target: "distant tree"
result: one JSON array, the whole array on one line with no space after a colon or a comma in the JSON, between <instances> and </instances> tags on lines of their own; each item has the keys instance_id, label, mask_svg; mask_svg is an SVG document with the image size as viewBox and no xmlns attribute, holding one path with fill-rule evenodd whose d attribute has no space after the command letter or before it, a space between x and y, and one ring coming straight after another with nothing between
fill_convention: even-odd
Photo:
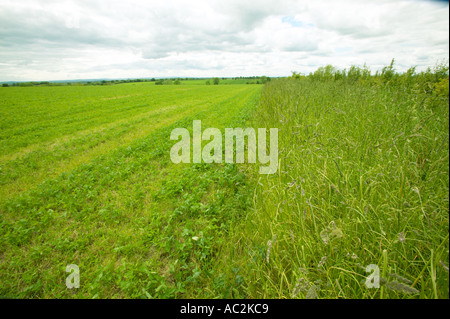
<instances>
[{"instance_id":1,"label":"distant tree","mask_svg":"<svg viewBox=\"0 0 450 319\"><path fill-rule=\"evenodd\" d=\"M300 79L305 78L305 75L299 72L299 73L293 71L292 74L292 76L291 77L295 79ZM269 78L268 78L269 80L271 79ZM311 72L310 75L311 77Z\"/></svg>"},{"instance_id":2,"label":"distant tree","mask_svg":"<svg viewBox=\"0 0 450 319\"><path fill-rule=\"evenodd\" d=\"M264 84L270 81L270 78L265 76L262 76L261 79L261 83Z\"/></svg>"},{"instance_id":3,"label":"distant tree","mask_svg":"<svg viewBox=\"0 0 450 319\"><path fill-rule=\"evenodd\" d=\"M2 86L3 87L7 87L10 86L6 83L3 83Z\"/></svg>"},{"instance_id":4,"label":"distant tree","mask_svg":"<svg viewBox=\"0 0 450 319\"><path fill-rule=\"evenodd\" d=\"M213 83L214 85L218 85L220 81L221 80L217 77L213 78Z\"/></svg>"},{"instance_id":5,"label":"distant tree","mask_svg":"<svg viewBox=\"0 0 450 319\"><path fill-rule=\"evenodd\" d=\"M178 79L176 79L173 84L176 85L180 85L181 83L182 82Z\"/></svg>"},{"instance_id":6,"label":"distant tree","mask_svg":"<svg viewBox=\"0 0 450 319\"><path fill-rule=\"evenodd\" d=\"M336 70L336 68L331 65L327 65L324 67L320 67L314 72L313 77L314 78L320 80L329 80L333 78Z\"/></svg>"},{"instance_id":7,"label":"distant tree","mask_svg":"<svg viewBox=\"0 0 450 319\"><path fill-rule=\"evenodd\" d=\"M205 83L207 85L211 85L211 83L208 79Z\"/></svg>"},{"instance_id":8,"label":"distant tree","mask_svg":"<svg viewBox=\"0 0 450 319\"><path fill-rule=\"evenodd\" d=\"M394 77L395 73L394 65L395 61L393 58L389 66L385 66L382 70L382 77L384 82L388 82L389 81Z\"/></svg>"},{"instance_id":9,"label":"distant tree","mask_svg":"<svg viewBox=\"0 0 450 319\"><path fill-rule=\"evenodd\" d=\"M352 65L348 71L347 75L348 79L352 82L354 82L358 81L361 77L362 75L362 71L360 67L353 65Z\"/></svg>"}]
</instances>

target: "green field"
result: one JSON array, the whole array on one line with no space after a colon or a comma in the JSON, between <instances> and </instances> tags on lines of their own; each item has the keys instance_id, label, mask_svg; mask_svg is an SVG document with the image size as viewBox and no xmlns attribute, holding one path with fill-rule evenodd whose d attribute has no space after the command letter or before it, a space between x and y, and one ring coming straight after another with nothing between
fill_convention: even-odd
<instances>
[{"instance_id":1,"label":"green field","mask_svg":"<svg viewBox=\"0 0 450 319\"><path fill-rule=\"evenodd\" d=\"M155 85L151 82L90 86L4 87L0 92L0 296L14 298L448 298L449 228L449 154L448 69L446 74L431 72L415 75L372 76L355 78L318 73L274 80L262 85L225 80L219 85L206 85L204 80L184 82L180 85ZM170 159L170 133L175 128L184 127L192 131L192 120L202 120L202 127L279 128L279 168L275 175L258 175L259 164L173 164ZM365 286L366 266L378 265L381 277L381 288L370 289ZM80 289L66 289L66 265L77 264L80 270Z\"/></svg>"}]
</instances>

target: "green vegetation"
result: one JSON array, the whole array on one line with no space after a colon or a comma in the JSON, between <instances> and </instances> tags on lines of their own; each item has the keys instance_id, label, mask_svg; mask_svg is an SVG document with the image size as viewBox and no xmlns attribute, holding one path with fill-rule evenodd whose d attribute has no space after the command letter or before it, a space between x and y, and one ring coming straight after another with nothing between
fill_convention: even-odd
<instances>
[{"instance_id":1,"label":"green vegetation","mask_svg":"<svg viewBox=\"0 0 450 319\"><path fill-rule=\"evenodd\" d=\"M0 87L0 296L16 298L448 298L449 227L449 151L448 66L442 64L419 74L413 68L402 74L396 73L394 62L373 76L367 67L351 66L348 71L326 66L307 76L295 72L290 78L272 79L265 77L220 79L217 86L212 79L170 79L101 85ZM260 175L256 164L173 164L170 160L171 130L185 126L192 134L192 120L202 120L202 127L233 127L278 128L279 168L275 175ZM380 289L368 289L365 284L367 265L378 265L382 277ZM80 289L66 289L66 265L75 264L80 267Z\"/></svg>"},{"instance_id":2,"label":"green vegetation","mask_svg":"<svg viewBox=\"0 0 450 319\"><path fill-rule=\"evenodd\" d=\"M63 81L39 81L2 83L2 87L22 87L45 86L95 86L114 85L128 83L137 83L148 82L153 83L156 85L173 85L187 84L187 85L211 83L218 85L219 83L224 84L264 84L272 79L263 75L262 77L247 77L225 78L217 78L206 79L192 78L168 78L155 80L155 78L147 79L132 79L110 80L85 80Z\"/></svg>"},{"instance_id":3,"label":"green vegetation","mask_svg":"<svg viewBox=\"0 0 450 319\"><path fill-rule=\"evenodd\" d=\"M226 238L226 233L245 212L249 199L245 178L235 165L174 165L169 158L171 130L176 127L191 128L193 119L201 119L205 125L222 128L242 124L256 105L261 88L252 86L175 86L159 87L144 83L100 87L10 88L2 90L1 121L2 129L0 171L1 184L0 247L2 258L0 264L0 296L30 298L139 298L156 297L160 298L189 297L218 293L203 290L205 280L214 283L218 276L213 267L217 251ZM70 290L65 287L65 266L76 263L80 268L81 289Z\"/></svg>"},{"instance_id":4,"label":"green vegetation","mask_svg":"<svg viewBox=\"0 0 450 319\"><path fill-rule=\"evenodd\" d=\"M230 251L228 262L245 274L245 297L262 298L449 298L448 266L449 262L449 150L448 67L439 66L432 72L396 74L391 64L378 76L372 76L363 69L354 68L344 76L331 66L321 68L310 76L304 77L294 74L292 78L269 82L264 88L254 120L254 127L279 127L279 173L275 176L262 176L251 166L247 174L253 173L254 193L252 197L254 204L244 223L235 231L231 242L239 244ZM381 276L381 289L369 289L365 287L366 267L371 264L378 265Z\"/></svg>"}]
</instances>

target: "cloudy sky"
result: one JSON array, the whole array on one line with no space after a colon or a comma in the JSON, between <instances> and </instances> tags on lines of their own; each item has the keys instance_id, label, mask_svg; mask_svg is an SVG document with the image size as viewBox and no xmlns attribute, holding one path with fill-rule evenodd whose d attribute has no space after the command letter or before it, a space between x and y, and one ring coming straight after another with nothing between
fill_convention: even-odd
<instances>
[{"instance_id":1,"label":"cloudy sky","mask_svg":"<svg viewBox=\"0 0 450 319\"><path fill-rule=\"evenodd\" d=\"M0 0L0 81L85 79L98 78L179 77L227 77L256 75L287 76L293 71L308 73L328 63L342 69L366 63L373 71L380 69L395 58L397 62L397 70L402 71L415 65L419 71L449 58L449 2L426 0L314 0L306 1L284 0L251 1L237 0L183 0L113 1L73 0Z\"/></svg>"}]
</instances>

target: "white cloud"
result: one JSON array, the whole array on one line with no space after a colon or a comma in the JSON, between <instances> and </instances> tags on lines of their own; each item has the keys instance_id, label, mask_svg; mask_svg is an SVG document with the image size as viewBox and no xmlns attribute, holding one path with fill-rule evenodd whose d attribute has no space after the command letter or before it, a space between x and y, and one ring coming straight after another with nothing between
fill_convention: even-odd
<instances>
[{"instance_id":1,"label":"white cloud","mask_svg":"<svg viewBox=\"0 0 450 319\"><path fill-rule=\"evenodd\" d=\"M383 0L359 1L355 0L325 1L266 0L255 2L233 0L223 1L172 1L110 1L2 0L0 8L0 81L15 80L47 80L81 78L97 78L187 76L289 75L292 70L307 73L325 64L332 64L340 68L366 63L375 70L389 63L393 57L398 63L397 68L401 71L416 64L419 70L449 56L448 2L419 0Z\"/></svg>"}]
</instances>

